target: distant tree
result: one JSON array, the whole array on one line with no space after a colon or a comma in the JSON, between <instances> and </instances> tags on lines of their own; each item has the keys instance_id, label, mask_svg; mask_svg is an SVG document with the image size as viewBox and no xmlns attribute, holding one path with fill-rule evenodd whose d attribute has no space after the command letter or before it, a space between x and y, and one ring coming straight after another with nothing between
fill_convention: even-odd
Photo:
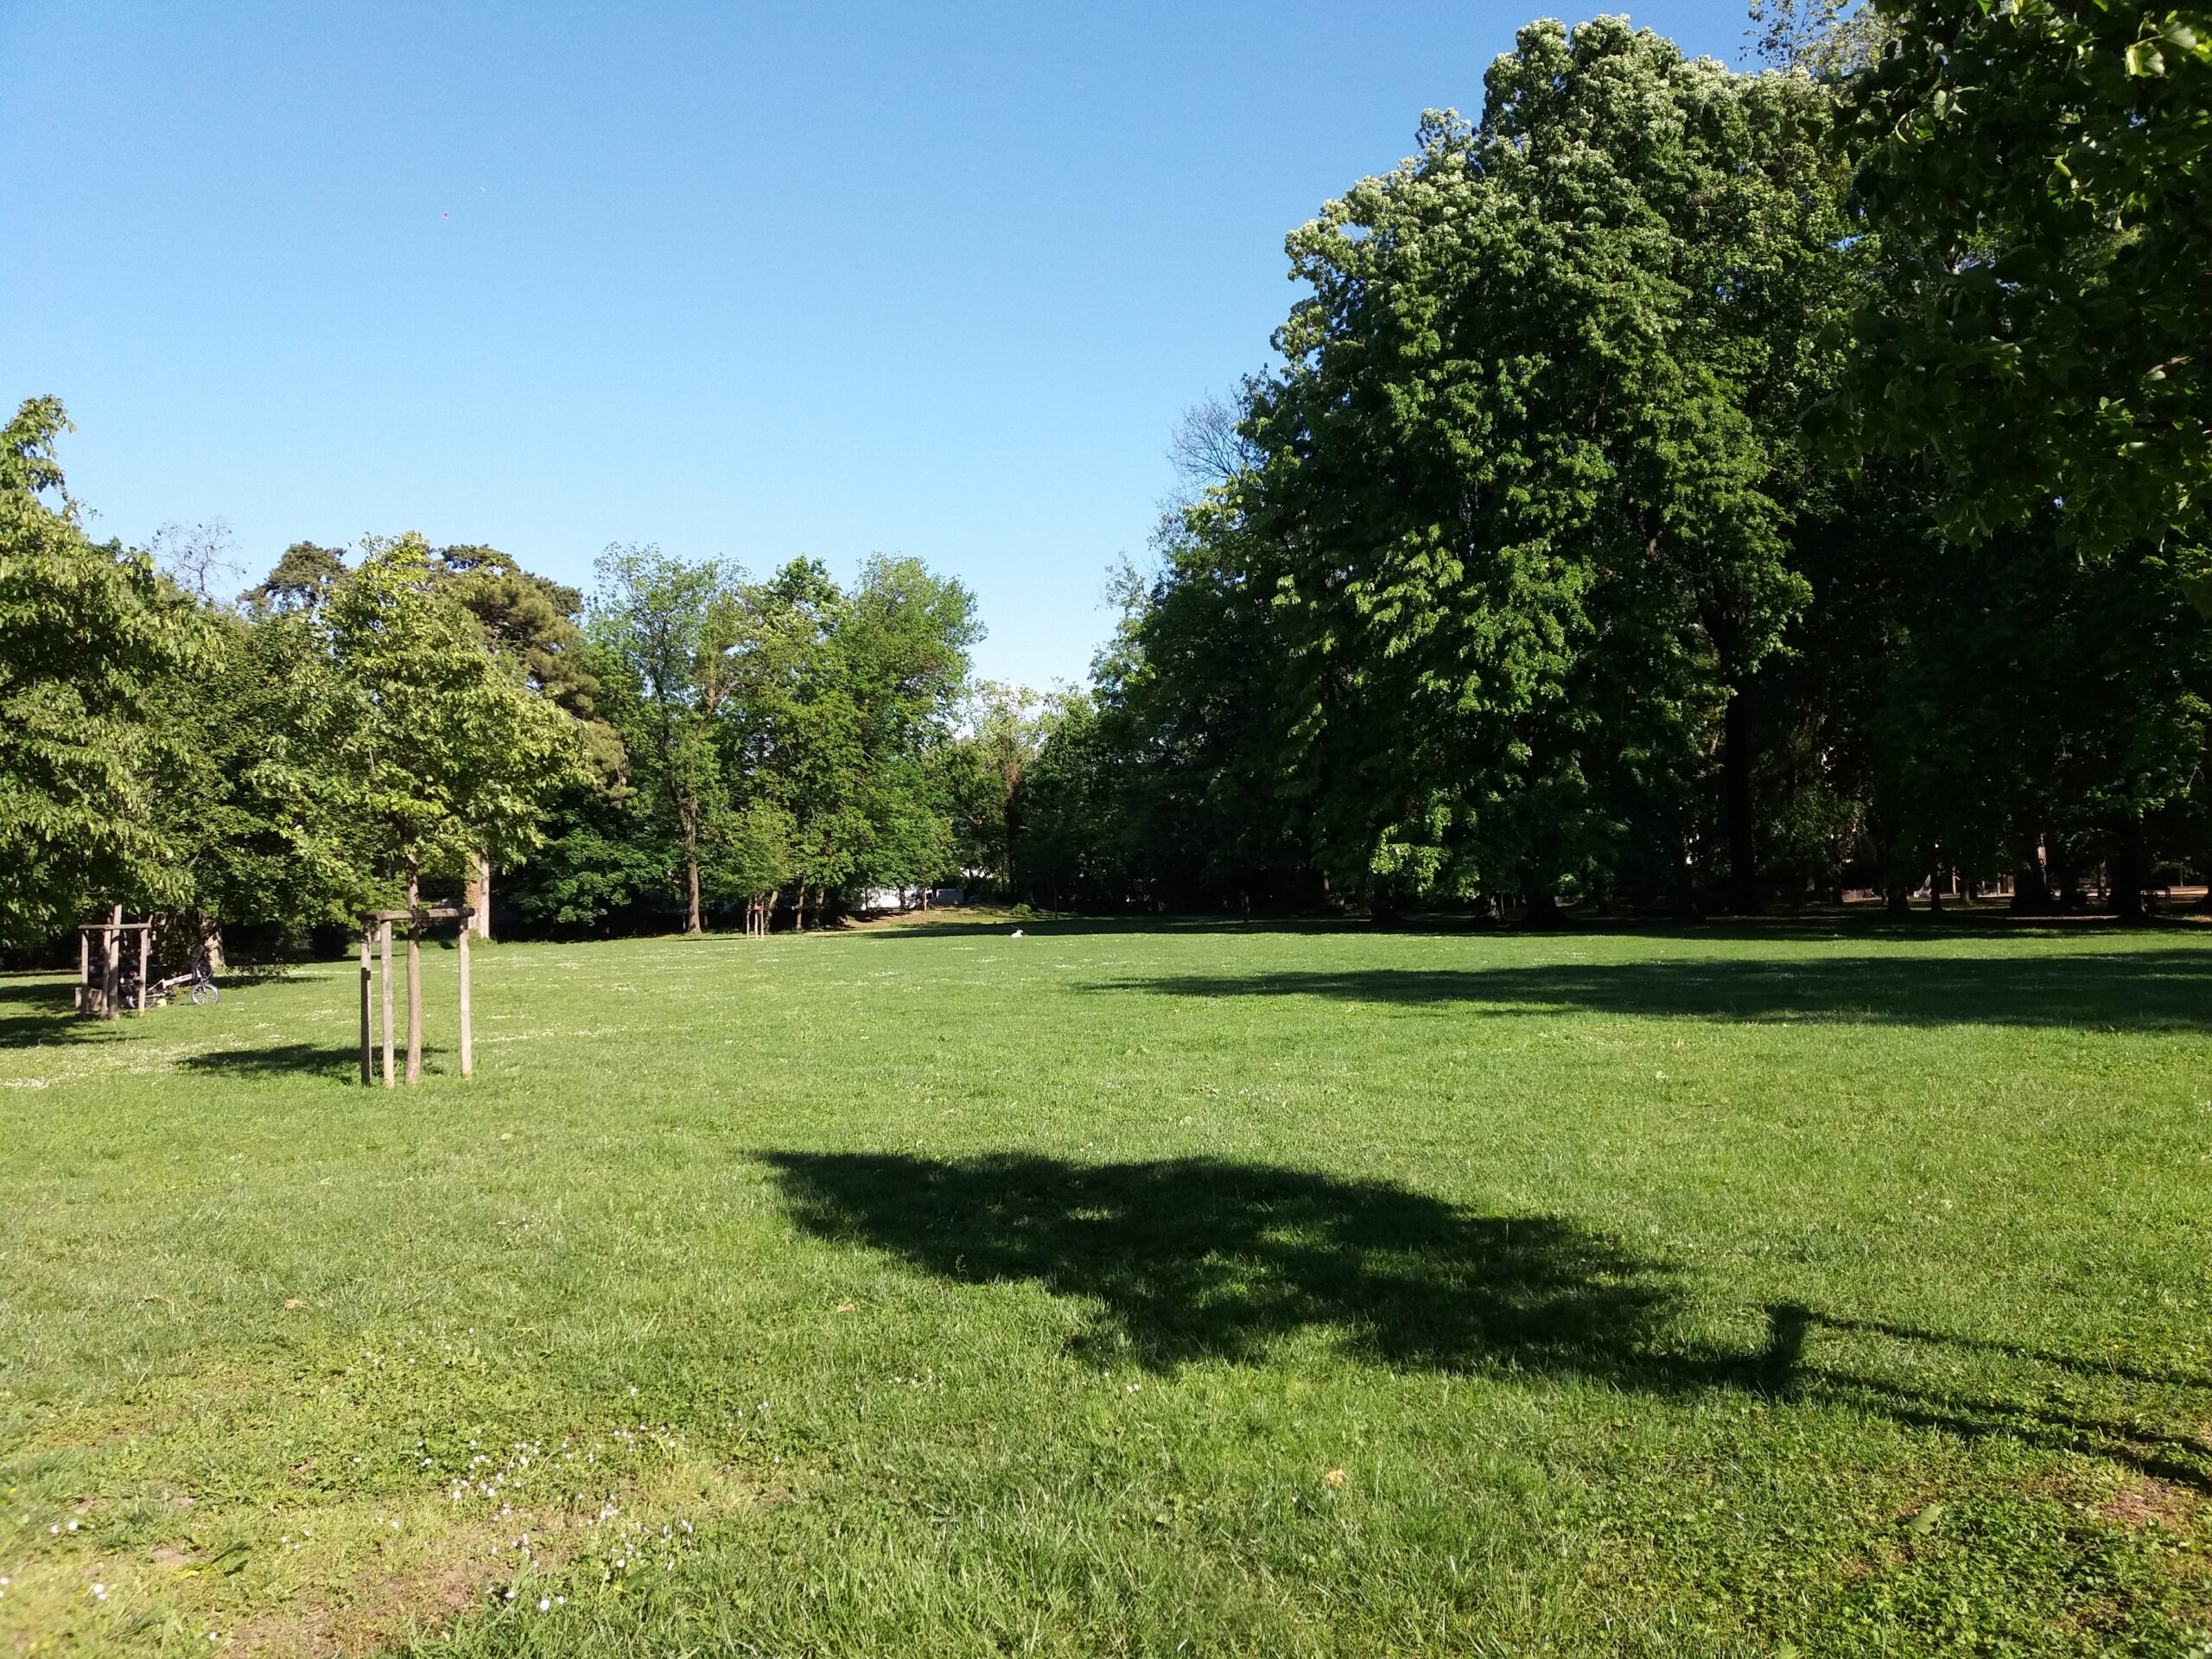
<instances>
[{"instance_id":1,"label":"distant tree","mask_svg":"<svg viewBox=\"0 0 2212 1659\"><path fill-rule=\"evenodd\" d=\"M224 951L232 927L265 929L283 948L302 946L315 926L350 923L379 895L378 863L385 852L361 807L353 690L340 675L327 634L308 612L252 613L204 607L207 647L161 678L155 700L156 726L165 738L153 812L186 880L168 906L181 925L174 931Z\"/></svg>"},{"instance_id":2,"label":"distant tree","mask_svg":"<svg viewBox=\"0 0 2212 1659\"><path fill-rule=\"evenodd\" d=\"M395 539L365 537L364 560L327 607L333 656L347 701L350 730L346 761L386 868L404 880L411 894L423 873L465 874L480 847L529 848L537 843L546 803L585 765L574 718L529 689L515 665L488 648L474 618L440 591L436 559L423 538L411 532Z\"/></svg>"},{"instance_id":3,"label":"distant tree","mask_svg":"<svg viewBox=\"0 0 2212 1659\"><path fill-rule=\"evenodd\" d=\"M969 652L982 633L972 593L957 581L935 575L918 560L878 556L865 562L854 589L837 609L831 645L844 695L853 708L856 772L850 797L866 825L851 874L866 884L902 888L925 884L950 873L953 850L951 801L946 788L945 762L969 685Z\"/></svg>"},{"instance_id":4,"label":"distant tree","mask_svg":"<svg viewBox=\"0 0 2212 1659\"><path fill-rule=\"evenodd\" d=\"M619 707L626 719L620 731L639 786L646 792L672 860L687 933L704 931L702 866L709 821L729 806L717 743L718 726L734 683L742 615L739 572L714 561L690 565L670 558L653 546L614 546L601 555L590 622L595 640L631 689Z\"/></svg>"},{"instance_id":5,"label":"distant tree","mask_svg":"<svg viewBox=\"0 0 2212 1659\"><path fill-rule=\"evenodd\" d=\"M319 612L349 574L341 551L301 540L289 546L263 582L240 594L240 602L256 614Z\"/></svg>"},{"instance_id":6,"label":"distant tree","mask_svg":"<svg viewBox=\"0 0 2212 1659\"><path fill-rule=\"evenodd\" d=\"M1878 58L1893 29L1881 10L1868 0L1754 0L1750 8L1751 35L1759 59L1777 67L1799 70L1822 80L1840 81L1866 68Z\"/></svg>"},{"instance_id":7,"label":"distant tree","mask_svg":"<svg viewBox=\"0 0 2212 1659\"><path fill-rule=\"evenodd\" d=\"M156 531L149 548L157 564L182 590L207 606L217 605L219 591L226 594L242 569L228 521L219 518L188 525L171 521Z\"/></svg>"},{"instance_id":8,"label":"distant tree","mask_svg":"<svg viewBox=\"0 0 2212 1659\"><path fill-rule=\"evenodd\" d=\"M531 688L573 715L594 771L591 780L577 787L608 787L621 778L626 758L619 735L594 706L598 685L588 664L586 642L581 623L584 599L579 590L526 571L512 556L489 546L466 544L444 547L437 551L443 592L475 618L491 646L518 664ZM478 849L467 893L478 935L490 939L494 848Z\"/></svg>"},{"instance_id":9,"label":"distant tree","mask_svg":"<svg viewBox=\"0 0 2212 1659\"><path fill-rule=\"evenodd\" d=\"M1261 461L1261 452L1242 429L1243 406L1211 395L1188 409L1171 435L1166 454L1182 486L1184 504L1192 501L1208 487L1226 483Z\"/></svg>"},{"instance_id":10,"label":"distant tree","mask_svg":"<svg viewBox=\"0 0 2212 1659\"><path fill-rule=\"evenodd\" d=\"M1020 838L1021 785L1046 737L1045 702L1040 694L1027 687L986 680L976 686L970 696L958 738L946 755L944 771L960 831L959 851L965 865L984 871L1002 886L1011 886L1014 878L1014 849Z\"/></svg>"}]
</instances>

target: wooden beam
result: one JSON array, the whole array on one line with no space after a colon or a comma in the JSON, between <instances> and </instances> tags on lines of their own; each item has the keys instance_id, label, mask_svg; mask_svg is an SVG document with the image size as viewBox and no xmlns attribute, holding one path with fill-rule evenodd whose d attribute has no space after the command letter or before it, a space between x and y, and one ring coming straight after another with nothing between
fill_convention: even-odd
<instances>
[{"instance_id":1,"label":"wooden beam","mask_svg":"<svg viewBox=\"0 0 2212 1659\"><path fill-rule=\"evenodd\" d=\"M109 1020L119 1018L120 932L123 925L123 906L114 906L112 924L104 938L104 988L102 1017Z\"/></svg>"},{"instance_id":2,"label":"wooden beam","mask_svg":"<svg viewBox=\"0 0 2212 1659\"><path fill-rule=\"evenodd\" d=\"M382 1068L384 1087L390 1089L396 1085L393 974L391 921L385 919L378 923L381 958Z\"/></svg>"},{"instance_id":3,"label":"wooden beam","mask_svg":"<svg viewBox=\"0 0 2212 1659\"><path fill-rule=\"evenodd\" d=\"M142 1016L147 1010L147 986L150 931L143 931L139 936L137 997L137 1011Z\"/></svg>"},{"instance_id":4,"label":"wooden beam","mask_svg":"<svg viewBox=\"0 0 2212 1659\"><path fill-rule=\"evenodd\" d=\"M471 959L470 944L473 928L465 919L458 935L458 964L459 973L458 1017L460 1069L462 1078L473 1077L473 1046L471 992Z\"/></svg>"},{"instance_id":5,"label":"wooden beam","mask_svg":"<svg viewBox=\"0 0 2212 1659\"><path fill-rule=\"evenodd\" d=\"M419 921L414 919L421 915L417 873L410 868L408 881L410 921L406 956L407 1001L407 1046L405 1081L411 1085L420 1081L422 1061L423 1011Z\"/></svg>"},{"instance_id":6,"label":"wooden beam","mask_svg":"<svg viewBox=\"0 0 2212 1659\"><path fill-rule=\"evenodd\" d=\"M359 1076L362 1086L371 1086L373 1076L372 929L365 925L360 935L359 951Z\"/></svg>"}]
</instances>

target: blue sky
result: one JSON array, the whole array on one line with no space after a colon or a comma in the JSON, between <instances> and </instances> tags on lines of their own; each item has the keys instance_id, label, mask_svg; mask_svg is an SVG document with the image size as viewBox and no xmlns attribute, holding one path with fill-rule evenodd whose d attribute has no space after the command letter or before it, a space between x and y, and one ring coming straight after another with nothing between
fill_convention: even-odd
<instances>
[{"instance_id":1,"label":"blue sky","mask_svg":"<svg viewBox=\"0 0 2212 1659\"><path fill-rule=\"evenodd\" d=\"M79 424L63 461L99 532L143 543L163 522L226 518L256 575L288 542L419 529L436 542L486 541L579 585L606 543L632 540L763 568L811 553L843 577L871 550L917 555L976 590L989 631L978 668L1036 684L1080 676L1109 620L1100 602L1109 565L1143 547L1172 477L1162 450L1181 410L1267 361L1268 335L1292 302L1281 242L1325 199L1407 154L1423 107L1479 108L1481 72L1529 13L1489 3L1319 5L224 6L7 0L0 14L0 397L59 393ZM1673 3L1631 14L1697 51L1738 60L1745 18L1734 6Z\"/></svg>"}]
</instances>

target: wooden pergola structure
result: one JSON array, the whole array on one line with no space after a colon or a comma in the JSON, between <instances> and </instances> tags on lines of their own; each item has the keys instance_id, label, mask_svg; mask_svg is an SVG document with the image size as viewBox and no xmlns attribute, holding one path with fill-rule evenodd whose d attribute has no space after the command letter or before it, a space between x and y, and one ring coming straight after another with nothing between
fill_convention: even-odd
<instances>
[{"instance_id":1,"label":"wooden pergola structure","mask_svg":"<svg viewBox=\"0 0 2212 1659\"><path fill-rule=\"evenodd\" d=\"M405 1081L414 1084L421 1077L423 1017L420 947L422 927L425 921L456 919L462 923L457 935L459 977L458 1039L461 1076L473 1077L470 946L474 906L464 905L378 910L365 917L359 944L360 997L360 1082L365 1087L375 1081L375 1007L372 948L380 953L382 1079L385 1088L397 1084L394 1020L393 924L408 925L405 975L407 1007Z\"/></svg>"},{"instance_id":2,"label":"wooden pergola structure","mask_svg":"<svg viewBox=\"0 0 2212 1659\"><path fill-rule=\"evenodd\" d=\"M125 923L123 906L114 906L110 920L79 925L79 977L73 1002L78 1012L108 1020L119 1017L122 935L131 932L137 935L138 966L136 1011L143 1014L147 1007L147 978L153 922ZM97 934L99 939L96 961L92 940Z\"/></svg>"}]
</instances>

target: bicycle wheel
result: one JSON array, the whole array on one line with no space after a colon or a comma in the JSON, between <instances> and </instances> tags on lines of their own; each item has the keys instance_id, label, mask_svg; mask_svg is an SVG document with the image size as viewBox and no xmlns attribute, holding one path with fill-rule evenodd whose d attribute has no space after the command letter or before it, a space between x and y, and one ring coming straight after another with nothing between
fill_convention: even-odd
<instances>
[{"instance_id":1,"label":"bicycle wheel","mask_svg":"<svg viewBox=\"0 0 2212 1659\"><path fill-rule=\"evenodd\" d=\"M193 983L189 990L190 1000L194 1006L212 1005L219 999L219 988L211 981L200 981Z\"/></svg>"}]
</instances>

